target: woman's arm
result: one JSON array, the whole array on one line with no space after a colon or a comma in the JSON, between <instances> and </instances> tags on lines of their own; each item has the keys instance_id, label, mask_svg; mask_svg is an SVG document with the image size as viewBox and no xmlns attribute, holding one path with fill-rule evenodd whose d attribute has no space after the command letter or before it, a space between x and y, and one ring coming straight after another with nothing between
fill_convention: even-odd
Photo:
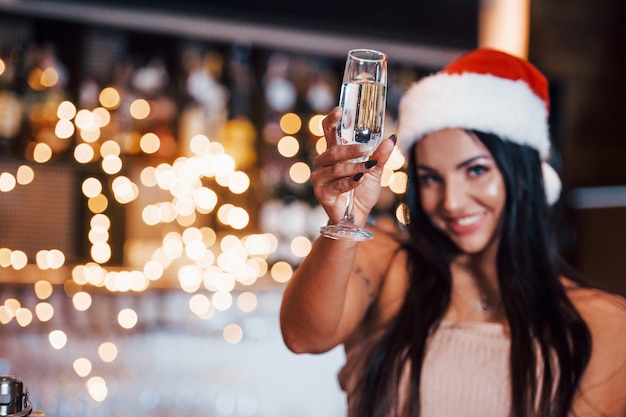
<instances>
[{"instance_id":1,"label":"woman's arm","mask_svg":"<svg viewBox=\"0 0 626 417\"><path fill-rule=\"evenodd\" d=\"M324 352L340 344L358 327L372 300L372 291L380 277L371 270L371 262L376 253L380 239L359 243L319 237L314 243L312 250L299 266L285 290L281 307L280 318L283 337L288 348L295 352ZM314 171L311 177L316 197L327 213L331 224L339 222L345 210L345 192L355 188L355 222L362 227L380 195L380 180L384 166L394 146L393 140L384 140L370 158L378 164L353 163L349 161L368 152L357 145L339 146L335 137L335 127L341 115L341 108L336 108L322 121L327 143L327 150L313 160Z\"/></svg>"},{"instance_id":2,"label":"woman's arm","mask_svg":"<svg viewBox=\"0 0 626 417\"><path fill-rule=\"evenodd\" d=\"M590 361L581 381L580 387L575 398L571 414L572 416L607 417L626 417L626 301L621 297L596 290L581 290L574 291L572 299L590 329L592 340L592 351Z\"/></svg>"}]
</instances>

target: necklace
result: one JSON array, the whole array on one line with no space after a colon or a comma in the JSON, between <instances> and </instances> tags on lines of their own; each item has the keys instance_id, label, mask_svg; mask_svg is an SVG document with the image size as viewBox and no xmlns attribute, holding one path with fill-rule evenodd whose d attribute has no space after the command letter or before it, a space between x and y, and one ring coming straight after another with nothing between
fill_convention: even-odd
<instances>
[{"instance_id":1,"label":"necklace","mask_svg":"<svg viewBox=\"0 0 626 417\"><path fill-rule=\"evenodd\" d=\"M483 315L487 315L492 313L493 311L493 307L489 301L487 295L483 295L479 301L476 301L475 306L475 310L479 313Z\"/></svg>"}]
</instances>

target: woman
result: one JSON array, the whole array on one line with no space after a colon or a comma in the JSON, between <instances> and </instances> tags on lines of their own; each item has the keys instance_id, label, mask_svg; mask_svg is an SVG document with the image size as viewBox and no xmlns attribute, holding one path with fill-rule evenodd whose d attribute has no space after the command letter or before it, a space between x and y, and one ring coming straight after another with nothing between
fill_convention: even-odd
<instances>
[{"instance_id":1,"label":"woman","mask_svg":"<svg viewBox=\"0 0 626 417\"><path fill-rule=\"evenodd\" d=\"M558 176L541 160L549 156L547 80L528 62L495 50L479 49L461 57L438 73L417 82L405 94L400 105L398 137L408 159L409 186L406 197L408 223L405 236L374 230L374 240L360 243L319 238L285 290L280 316L284 340L293 352L324 352L343 343L347 361L338 378L348 397L349 416L370 417L407 416L626 416L626 303L623 298L587 287L568 274L557 252L550 222L550 206L559 196ZM359 146L337 146L334 131L342 111L336 107L323 121L329 149L315 159L312 180L316 196L329 216L329 223L339 223L345 206L342 193L356 187L356 223L364 225L379 196L381 175L396 139L384 140L366 164L348 162L368 152Z\"/></svg>"}]
</instances>

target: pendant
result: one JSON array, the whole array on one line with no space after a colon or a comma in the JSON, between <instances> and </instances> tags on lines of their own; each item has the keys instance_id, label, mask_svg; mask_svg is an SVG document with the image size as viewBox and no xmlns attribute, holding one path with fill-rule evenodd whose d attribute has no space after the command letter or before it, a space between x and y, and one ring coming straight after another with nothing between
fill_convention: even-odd
<instances>
[{"instance_id":1,"label":"pendant","mask_svg":"<svg viewBox=\"0 0 626 417\"><path fill-rule=\"evenodd\" d=\"M481 298L481 300L476 302L475 304L475 308L477 312L483 315L486 315L491 313L492 311L492 307L489 303L487 298L486 296Z\"/></svg>"}]
</instances>

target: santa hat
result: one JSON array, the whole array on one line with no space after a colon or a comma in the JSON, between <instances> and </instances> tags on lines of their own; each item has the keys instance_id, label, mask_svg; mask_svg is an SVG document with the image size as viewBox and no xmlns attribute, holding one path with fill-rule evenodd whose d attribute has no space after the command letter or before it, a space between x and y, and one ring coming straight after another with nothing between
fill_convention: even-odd
<instances>
[{"instance_id":1,"label":"santa hat","mask_svg":"<svg viewBox=\"0 0 626 417\"><path fill-rule=\"evenodd\" d=\"M483 48L467 53L438 72L422 79L411 86L401 100L399 110L398 136L400 149L406 154L413 144L428 133L445 128L460 128L494 134L507 141L529 146L537 150L544 161L550 156L550 143L548 119L550 106L547 80L539 70L527 61L500 51ZM544 163L544 182L548 201L552 204L558 200L561 186L558 176L548 164Z\"/></svg>"}]
</instances>

